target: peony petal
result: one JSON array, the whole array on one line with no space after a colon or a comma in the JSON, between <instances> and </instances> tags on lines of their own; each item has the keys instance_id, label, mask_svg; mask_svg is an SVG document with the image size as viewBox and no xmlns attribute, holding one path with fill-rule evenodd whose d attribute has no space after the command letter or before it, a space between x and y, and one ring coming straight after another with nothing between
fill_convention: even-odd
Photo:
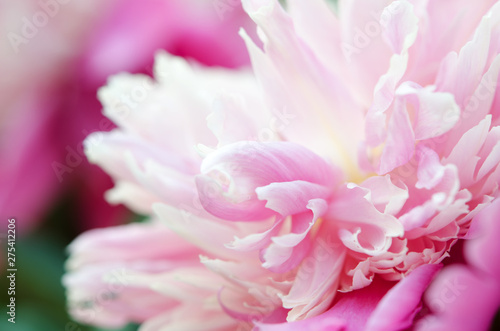
<instances>
[{"instance_id":1,"label":"peony petal","mask_svg":"<svg viewBox=\"0 0 500 331\"><path fill-rule=\"evenodd\" d=\"M191 305L184 305L166 313L161 314L141 325L140 331L166 331L171 330L194 331L199 330L200 325L203 325L203 329L209 331L229 331L237 329L237 323L222 311L205 309L201 304L197 308L193 310Z\"/></svg>"},{"instance_id":2,"label":"peony petal","mask_svg":"<svg viewBox=\"0 0 500 331\"><path fill-rule=\"evenodd\" d=\"M244 140L261 140L271 129L265 130L266 125L274 125L272 113L268 113L258 95L251 95L251 92L255 90L250 85L246 91L248 95L238 95L222 94L214 100L213 107L213 111L207 118L207 124L210 129L218 139L218 147ZM263 111L256 111L257 109Z\"/></svg>"},{"instance_id":3,"label":"peony petal","mask_svg":"<svg viewBox=\"0 0 500 331\"><path fill-rule=\"evenodd\" d=\"M455 126L459 119L460 115L460 109L456 103L453 94L433 91L432 88L423 88L414 83L402 83L395 93L399 96L403 96L408 103L413 106L414 114L415 119L413 125L416 140L423 140L439 136L445 133Z\"/></svg>"},{"instance_id":4,"label":"peony petal","mask_svg":"<svg viewBox=\"0 0 500 331\"><path fill-rule=\"evenodd\" d=\"M396 53L391 57L389 67L386 73L380 77L375 87L373 103L370 108L367 115L365 129L367 141L372 147L379 146L386 138L385 128L386 122L386 112L393 101L396 89L407 68L408 56L408 49L414 42L418 30L417 19L413 11L413 5L405 1L398 1L394 3L395 8L386 7L382 15L390 19L386 22L387 27L396 30L387 32L392 36L387 38L401 44L403 48L394 44L393 49L401 51ZM395 28L401 25L406 27L401 30ZM396 11L396 15L392 14Z\"/></svg>"},{"instance_id":5,"label":"peony petal","mask_svg":"<svg viewBox=\"0 0 500 331\"><path fill-rule=\"evenodd\" d=\"M445 174L445 167L441 163L439 157L435 151L422 145L419 145L416 152L418 161L419 162L418 167L417 173L418 181L414 186L419 189L422 188L429 190L435 187L442 179Z\"/></svg>"},{"instance_id":6,"label":"peony petal","mask_svg":"<svg viewBox=\"0 0 500 331\"><path fill-rule=\"evenodd\" d=\"M340 294L338 300L332 308L325 313L328 316L343 320L346 324L345 329L350 330L364 330L364 327L373 311L376 309L377 305L394 283L378 280L373 282L370 286L344 294Z\"/></svg>"},{"instance_id":7,"label":"peony petal","mask_svg":"<svg viewBox=\"0 0 500 331\"><path fill-rule=\"evenodd\" d=\"M291 309L286 320L293 321L303 319L317 315L325 311L331 303L335 295L336 289L338 285L338 278L344 261L346 250L339 242L330 238L317 238L311 250L312 252L302 263L299 269L295 280L289 293L282 298L283 303L283 307Z\"/></svg>"},{"instance_id":8,"label":"peony petal","mask_svg":"<svg viewBox=\"0 0 500 331\"><path fill-rule=\"evenodd\" d=\"M365 328L366 331L402 330L410 327L416 314L420 310L422 297L423 294L436 274L441 269L441 265L423 265L413 271L410 275L399 282L386 293L368 319Z\"/></svg>"},{"instance_id":9,"label":"peony petal","mask_svg":"<svg viewBox=\"0 0 500 331\"><path fill-rule=\"evenodd\" d=\"M194 246L216 255L229 258L233 257L233 252L225 247L226 243L230 242L235 233L235 226L230 223L226 223L219 220L207 217L201 211L196 215L196 210L191 211L169 206L161 203L153 204L153 209L158 217L165 225L179 236L183 238Z\"/></svg>"},{"instance_id":10,"label":"peony petal","mask_svg":"<svg viewBox=\"0 0 500 331\"><path fill-rule=\"evenodd\" d=\"M429 316L420 321L417 325L417 330L434 331L446 329L450 328L454 330L464 331L469 330L488 330L492 320L500 304L500 286L489 278L483 277L479 275L475 272L462 265L452 265L445 268L432 283L425 295L425 299L428 306L435 315Z\"/></svg>"},{"instance_id":11,"label":"peony petal","mask_svg":"<svg viewBox=\"0 0 500 331\"><path fill-rule=\"evenodd\" d=\"M411 159L414 153L415 137L405 105L403 100L396 98L392 115L389 121L387 132L387 137L385 141L385 146L380 159L379 167L377 173L380 175L388 173L397 167L406 164Z\"/></svg>"},{"instance_id":12,"label":"peony petal","mask_svg":"<svg viewBox=\"0 0 500 331\"><path fill-rule=\"evenodd\" d=\"M296 215L291 219L292 225L291 233L272 238L272 244L265 249L263 256L263 267L277 273L284 273L296 267L309 252L311 244L309 233L317 221L327 210L327 202L321 199L314 199L309 201L306 207L313 212L306 212Z\"/></svg>"},{"instance_id":13,"label":"peony petal","mask_svg":"<svg viewBox=\"0 0 500 331\"><path fill-rule=\"evenodd\" d=\"M390 245L391 241L391 237L403 236L403 225L394 217L387 214L380 213L372 203L365 196L370 192L358 186L353 186L347 185L338 190L332 200L326 218L339 224L341 230L339 233L345 245L355 251L371 255L375 255L383 253Z\"/></svg>"},{"instance_id":14,"label":"peony petal","mask_svg":"<svg viewBox=\"0 0 500 331\"><path fill-rule=\"evenodd\" d=\"M404 183L400 181L396 181L397 185L392 182L390 175L384 176L374 176L369 178L360 185L362 187L370 190L371 199L370 199L378 211L391 215L396 215L401 209L409 197L408 190Z\"/></svg>"},{"instance_id":15,"label":"peony petal","mask_svg":"<svg viewBox=\"0 0 500 331\"><path fill-rule=\"evenodd\" d=\"M67 262L67 268L72 269L77 269L89 264L110 261L131 261L141 259L147 257L153 260L164 259L183 256L187 259L197 257L199 251L195 249L186 241L178 237L164 225L156 220L152 222L124 225L111 228L95 229L89 231L79 236L68 248L72 255ZM162 248L162 243L166 239L175 243L174 249ZM146 237L150 246L142 245Z\"/></svg>"},{"instance_id":16,"label":"peony petal","mask_svg":"<svg viewBox=\"0 0 500 331\"><path fill-rule=\"evenodd\" d=\"M500 254L500 244L497 239L500 232L500 223L497 219L499 214L500 200L496 200L474 217L473 222L478 224L479 229L477 231L476 237L474 240L468 241L464 251L465 256L469 264L473 265L478 269L488 274L500 283L500 267L497 261Z\"/></svg>"},{"instance_id":17,"label":"peony petal","mask_svg":"<svg viewBox=\"0 0 500 331\"><path fill-rule=\"evenodd\" d=\"M331 189L319 184L303 181L293 181L289 182L273 183L266 186L258 187L256 191L259 200L267 200L266 207L275 211L285 217L289 215L297 214L307 210L307 205L310 200L315 199L320 199L327 200L331 194Z\"/></svg>"},{"instance_id":18,"label":"peony petal","mask_svg":"<svg viewBox=\"0 0 500 331\"><path fill-rule=\"evenodd\" d=\"M113 188L109 190L105 193L105 198L108 203L113 204L124 204L128 208L140 214L148 215L151 211L151 207L154 203L160 201L157 197L145 190L140 186L131 182L118 180Z\"/></svg>"},{"instance_id":19,"label":"peony petal","mask_svg":"<svg viewBox=\"0 0 500 331\"><path fill-rule=\"evenodd\" d=\"M478 155L481 148L485 142L491 125L491 116L489 115L476 126L467 131L460 139L447 157L443 159L443 164L451 163L457 166L460 170L459 174L462 187L467 187L474 183L474 178L477 166L480 160Z\"/></svg>"},{"instance_id":20,"label":"peony petal","mask_svg":"<svg viewBox=\"0 0 500 331\"><path fill-rule=\"evenodd\" d=\"M265 208L265 203L257 199L256 188L279 182L304 181L322 185L328 187L334 184L335 177L331 167L322 159L302 146L287 142L272 142L268 143L246 142L240 142L223 147L206 157L202 164L202 175L196 178L201 203L206 210L216 216L224 219L246 221L265 219L273 215L272 210Z\"/></svg>"},{"instance_id":21,"label":"peony petal","mask_svg":"<svg viewBox=\"0 0 500 331\"><path fill-rule=\"evenodd\" d=\"M233 241L225 246L229 248L240 251L251 251L263 249L265 247L271 242L271 238L278 233L281 229L283 225L283 219L277 219L272 226L265 231L260 233L254 233L242 238L235 237Z\"/></svg>"},{"instance_id":22,"label":"peony petal","mask_svg":"<svg viewBox=\"0 0 500 331\"><path fill-rule=\"evenodd\" d=\"M362 132L362 110L355 106L340 78L325 70L317 58L303 41L298 38L289 15L285 12L277 0L258 1L252 0L244 0L243 4L245 9L260 28L264 45L264 51L258 48L249 38L244 35L257 78L264 88L270 107L283 112L281 135L287 140L300 142L316 153L335 159L350 176L357 176L355 164L355 152L350 148L352 140L358 140ZM311 110L315 115L311 117Z\"/></svg>"}]
</instances>

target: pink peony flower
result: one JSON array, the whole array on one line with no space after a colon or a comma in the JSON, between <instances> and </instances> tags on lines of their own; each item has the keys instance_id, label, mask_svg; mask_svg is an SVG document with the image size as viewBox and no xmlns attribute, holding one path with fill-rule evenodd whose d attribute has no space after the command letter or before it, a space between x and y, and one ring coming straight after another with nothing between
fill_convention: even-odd
<instances>
[{"instance_id":1,"label":"pink peony flower","mask_svg":"<svg viewBox=\"0 0 500 331\"><path fill-rule=\"evenodd\" d=\"M157 54L154 77L124 74L113 76L99 93L105 115L119 127L108 133L92 133L85 142L87 157L111 175L116 185L107 195L108 200L152 217L147 223L85 234L72 245L66 280L71 314L85 323L116 327L130 321L142 323L141 330L181 329L228 330L240 329L271 330L397 330L411 327L421 307L422 294L457 240L466 238L474 216L497 198L500 175L499 93L497 88L500 66L500 3L485 0L479 5L467 2L383 1L340 1L334 8L322 0L288 0L286 11L276 0L243 0L244 8L257 25L262 48L243 29L240 33L251 57L253 71L209 68L163 53ZM119 289L113 289L113 273L120 269L130 276ZM123 109L122 95L137 95L135 109ZM104 303L101 293L113 293Z\"/></svg>"}]
</instances>

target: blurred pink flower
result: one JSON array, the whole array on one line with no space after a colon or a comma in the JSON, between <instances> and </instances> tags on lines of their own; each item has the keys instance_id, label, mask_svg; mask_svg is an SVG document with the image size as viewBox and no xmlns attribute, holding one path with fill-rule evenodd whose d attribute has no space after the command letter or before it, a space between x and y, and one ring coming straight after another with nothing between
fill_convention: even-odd
<instances>
[{"instance_id":1,"label":"blurred pink flower","mask_svg":"<svg viewBox=\"0 0 500 331\"><path fill-rule=\"evenodd\" d=\"M83 229L116 224L125 216L123 209L112 208L101 197L113 184L102 170L90 166L84 159L82 141L90 132L112 129L114 125L100 114L101 107L96 98L97 88L103 84L107 76L121 71L150 72L154 51L163 48L178 55L196 59L208 65L235 67L247 64L249 60L243 41L235 34L241 25L251 28L251 21L239 6L233 6L221 14L214 9L210 1L152 0L142 1L136 0L114 1L103 3L96 1L73 1L69 2L43 1L0 2L2 30L8 38L2 39L0 62L3 74L0 80L1 103L0 108L0 154L3 161L0 167L0 209L3 219L17 217L18 231L25 233L34 227L64 192L76 191L79 212L86 221L80 225ZM214 43L223 35L226 42Z\"/></svg>"},{"instance_id":2,"label":"blurred pink flower","mask_svg":"<svg viewBox=\"0 0 500 331\"><path fill-rule=\"evenodd\" d=\"M58 14L50 17L36 1L23 1L17 2L1 1L0 6L0 29L6 38L2 38L0 49L0 65L3 73L0 79L0 92L2 96L0 107L0 153L2 160L0 167L0 214L5 221L8 217L16 217L18 234L23 234L34 226L52 203L61 186L51 166L52 162L64 158L64 142L59 142L59 131L63 131L68 124L58 120L62 102L61 98L64 84L70 79L73 59L82 51L82 42L88 35L88 25L98 21L106 11L104 6L101 14L91 14L98 2L92 1L67 5L60 5L55 1L56 7L50 7ZM62 125L63 130L57 128Z\"/></svg>"},{"instance_id":3,"label":"blurred pink flower","mask_svg":"<svg viewBox=\"0 0 500 331\"><path fill-rule=\"evenodd\" d=\"M340 1L333 9L324 0L289 0L285 11L277 0L243 0L244 8L256 24L263 49L242 29L254 71L210 68L161 52L157 55L153 78L145 75L118 74L98 93L106 116L119 127L108 133L92 133L85 141L86 156L112 176L116 186L106 194L109 202L122 203L137 212L151 216L151 221L135 226L145 239L150 232L151 242L138 238L131 240L120 232L134 231L129 227L96 231L74 242L65 280L72 315L89 324L118 327L128 321L143 323L140 330L182 329L229 330L251 328L259 330L309 329L400 330L411 326L421 307L422 294L457 240L467 237L473 217L497 198L500 175L499 79L500 61L500 4L490 0L477 5L464 1ZM116 271L115 264L130 274L129 282L113 292L111 302L100 302L99 292L114 285L109 276ZM143 314L133 314L140 301L155 306ZM137 255L124 254L138 244L149 248ZM104 254L103 260L85 246L120 254ZM123 95L132 97L133 108L124 107ZM97 288L91 279L102 279ZM164 242L156 237L163 231Z\"/></svg>"}]
</instances>

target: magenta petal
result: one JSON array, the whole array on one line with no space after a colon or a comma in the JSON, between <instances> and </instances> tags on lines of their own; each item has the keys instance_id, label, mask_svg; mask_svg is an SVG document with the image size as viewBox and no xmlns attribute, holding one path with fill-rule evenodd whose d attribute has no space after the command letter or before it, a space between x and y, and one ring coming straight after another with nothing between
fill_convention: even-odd
<instances>
[{"instance_id":1,"label":"magenta petal","mask_svg":"<svg viewBox=\"0 0 500 331\"><path fill-rule=\"evenodd\" d=\"M393 284L389 282L377 280L367 287L362 289L353 291L346 294L341 294L341 298L327 311L323 314L300 321L275 325L259 325L260 329L255 330L259 330L269 331L280 330L335 330L354 331L363 330L363 327L380 300Z\"/></svg>"},{"instance_id":2,"label":"magenta petal","mask_svg":"<svg viewBox=\"0 0 500 331\"><path fill-rule=\"evenodd\" d=\"M428 316L418 323L417 330L422 331L457 330L457 331L480 330L488 330L491 322L500 305L500 287L498 283L482 274L463 265L456 264L447 267L442 271L431 285L426 293L425 298L427 304L435 315Z\"/></svg>"},{"instance_id":3,"label":"magenta petal","mask_svg":"<svg viewBox=\"0 0 500 331\"><path fill-rule=\"evenodd\" d=\"M441 265L423 265L413 271L410 275L399 282L391 289L387 293L377 306L371 315L366 325L365 330L374 331L379 330L383 331L394 330L402 330L412 325L415 314L419 311L422 295L437 272L441 269Z\"/></svg>"},{"instance_id":4,"label":"magenta petal","mask_svg":"<svg viewBox=\"0 0 500 331\"><path fill-rule=\"evenodd\" d=\"M496 200L492 204L482 211L475 217L473 222L478 223L480 235L477 239L469 241L464 251L467 261L474 266L496 278L499 283L500 281L500 264L498 263L500 255L500 240L497 239L500 234L500 222L498 222L498 215L500 215L500 200Z\"/></svg>"},{"instance_id":5,"label":"magenta petal","mask_svg":"<svg viewBox=\"0 0 500 331\"><path fill-rule=\"evenodd\" d=\"M345 330L354 331L363 330L363 327L367 321L379 302L391 287L393 283L384 281L376 280L369 286L362 289L353 291L343 295L325 315L338 318L344 320L346 325Z\"/></svg>"},{"instance_id":6,"label":"magenta petal","mask_svg":"<svg viewBox=\"0 0 500 331\"><path fill-rule=\"evenodd\" d=\"M293 330L343 330L350 331L367 330L371 331L380 330L388 331L393 330L401 330L410 326L421 302L422 295L435 275L440 269L440 265L425 265L416 269L407 277L392 287L394 283L386 281L376 280L368 287L341 295L340 299L326 312L318 316L302 321L269 325L259 324L254 330L270 331Z\"/></svg>"}]
</instances>

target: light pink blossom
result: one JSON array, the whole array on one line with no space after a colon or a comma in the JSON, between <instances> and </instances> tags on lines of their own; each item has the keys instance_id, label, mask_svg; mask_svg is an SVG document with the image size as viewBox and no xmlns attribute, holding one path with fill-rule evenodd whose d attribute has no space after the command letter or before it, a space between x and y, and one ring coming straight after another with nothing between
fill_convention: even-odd
<instances>
[{"instance_id":1,"label":"light pink blossom","mask_svg":"<svg viewBox=\"0 0 500 331\"><path fill-rule=\"evenodd\" d=\"M156 57L154 77L124 74L113 76L99 93L105 115L119 126L108 134L92 133L86 140L86 156L112 176L116 184L106 197L152 218L143 227L163 226L188 242L200 255L199 259L165 256L160 260L174 270L143 270L144 278L133 284L164 296L164 304L175 300L175 306L155 316L129 316L129 320L143 323L143 331L183 327L187 330L208 329L254 328L260 330L308 329L397 330L410 327L421 306L421 296L455 243L467 236L473 217L497 198L500 175L499 93L497 87L500 64L500 3L485 1L478 5L469 2L385 1L340 1L333 9L324 0L287 0L286 11L276 0L243 0L243 7L257 25L260 43L241 29L251 59L253 71L209 68L160 52ZM110 271L82 249L74 248L67 279L76 278L97 267L104 282ZM148 88L136 109L125 112L120 107L120 95L133 93L140 85ZM137 257L145 266L156 261L156 249L178 251L169 233L161 247L151 242L151 255ZM95 290L82 291L68 281L71 311ZM185 297L160 289L171 286L170 272L178 272L176 280L188 287ZM184 263L192 263L207 281L193 280ZM85 322L103 326L113 321L114 313ZM99 231L85 238L100 247ZM111 249L131 249L118 238ZM118 294L113 305L129 304ZM197 292L196 304L189 301L191 291ZM187 309L192 316L192 325L184 320ZM128 258L119 256L112 262L123 263ZM83 295L75 299L75 291Z\"/></svg>"}]
</instances>

